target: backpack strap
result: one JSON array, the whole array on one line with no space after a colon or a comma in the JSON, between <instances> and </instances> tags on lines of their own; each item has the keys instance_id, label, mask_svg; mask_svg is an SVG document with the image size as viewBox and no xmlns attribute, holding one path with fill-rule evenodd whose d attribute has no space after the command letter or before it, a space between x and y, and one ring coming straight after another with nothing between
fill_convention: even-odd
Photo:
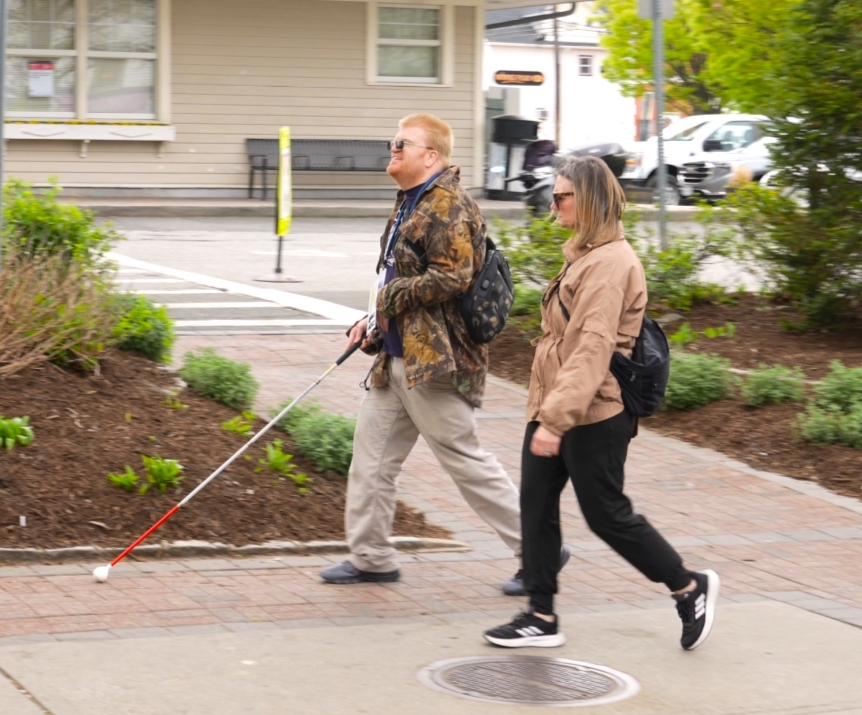
<instances>
[{"instance_id":1,"label":"backpack strap","mask_svg":"<svg viewBox=\"0 0 862 715\"><path fill-rule=\"evenodd\" d=\"M555 293L561 310L566 321L569 322L571 318L570 313L562 301L560 293L560 285L565 276L570 264L566 263L562 273L557 281L555 288Z\"/></svg>"}]
</instances>

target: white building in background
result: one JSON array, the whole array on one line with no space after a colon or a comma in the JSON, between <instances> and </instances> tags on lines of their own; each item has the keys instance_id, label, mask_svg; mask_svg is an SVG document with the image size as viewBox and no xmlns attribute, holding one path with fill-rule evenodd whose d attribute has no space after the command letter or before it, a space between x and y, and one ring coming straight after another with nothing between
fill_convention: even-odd
<instances>
[{"instance_id":1,"label":"white building in background","mask_svg":"<svg viewBox=\"0 0 862 715\"><path fill-rule=\"evenodd\" d=\"M611 141L629 143L636 137L636 107L634 99L622 96L617 85L603 78L602 67L607 51L598 45L602 30L595 18L594 2L577 3L575 13L557 20L560 50L561 114L561 148L565 149L588 143ZM502 86L494 80L496 72L540 72L544 77L544 83L539 86L521 86L507 93L505 111L541 121L540 137L554 140L556 135L555 118L555 69L553 20L540 20L523 25L487 30L484 51L484 88L488 97L501 96ZM490 11L485 14L486 25L532 16L539 16L565 9L567 5L548 5L519 9Z\"/></svg>"}]
</instances>

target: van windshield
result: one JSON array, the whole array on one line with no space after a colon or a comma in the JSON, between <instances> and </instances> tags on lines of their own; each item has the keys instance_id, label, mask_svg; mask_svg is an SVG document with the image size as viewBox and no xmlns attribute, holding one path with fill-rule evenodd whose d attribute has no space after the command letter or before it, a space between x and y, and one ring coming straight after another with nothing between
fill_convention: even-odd
<instances>
[{"instance_id":1,"label":"van windshield","mask_svg":"<svg viewBox=\"0 0 862 715\"><path fill-rule=\"evenodd\" d=\"M668 127L667 131L670 132L664 136L664 141L691 141L698 130L708 122L704 121L693 125L689 125L681 129L675 131L673 127Z\"/></svg>"}]
</instances>

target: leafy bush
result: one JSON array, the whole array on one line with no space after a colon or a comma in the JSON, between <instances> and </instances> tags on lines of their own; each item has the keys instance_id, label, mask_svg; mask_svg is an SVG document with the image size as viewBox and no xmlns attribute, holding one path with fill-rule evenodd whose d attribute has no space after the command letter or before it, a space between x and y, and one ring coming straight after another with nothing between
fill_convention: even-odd
<instances>
[{"instance_id":1,"label":"leafy bush","mask_svg":"<svg viewBox=\"0 0 862 715\"><path fill-rule=\"evenodd\" d=\"M172 348L176 338L173 329L174 322L168 315L164 307L157 306L143 295L121 294L115 297L115 308L118 319L113 331L120 349L139 353L157 362L165 363L170 360Z\"/></svg>"},{"instance_id":2,"label":"leafy bush","mask_svg":"<svg viewBox=\"0 0 862 715\"><path fill-rule=\"evenodd\" d=\"M564 263L561 247L572 235L572 231L562 228L550 217L532 219L527 225L522 226L498 220L492 225L496 231L496 242L508 261L513 281L525 287L541 290L559 273Z\"/></svg>"},{"instance_id":3,"label":"leafy bush","mask_svg":"<svg viewBox=\"0 0 862 715\"><path fill-rule=\"evenodd\" d=\"M830 363L830 371L814 388L817 398L818 405L825 407L833 407L844 412L850 412L856 404L862 403L862 367L856 368L846 368L841 361L836 360Z\"/></svg>"},{"instance_id":4,"label":"leafy bush","mask_svg":"<svg viewBox=\"0 0 862 715\"><path fill-rule=\"evenodd\" d=\"M346 476L352 459L355 419L343 415L330 413L322 409L318 403L311 402L304 406L298 405L279 423L279 427L290 434L300 452L312 461L320 470L331 470ZM275 415L289 402L272 411Z\"/></svg>"},{"instance_id":5,"label":"leafy bush","mask_svg":"<svg viewBox=\"0 0 862 715\"><path fill-rule=\"evenodd\" d=\"M147 474L147 483L141 486L139 493L144 495L152 487L156 488L160 493L164 493L168 487L177 487L184 478L180 473L185 469L177 460L165 459L157 456L151 457L141 455Z\"/></svg>"},{"instance_id":6,"label":"leafy bush","mask_svg":"<svg viewBox=\"0 0 862 715\"><path fill-rule=\"evenodd\" d=\"M203 396L214 400L234 409L244 410L252 406L259 384L251 374L249 364L236 362L219 355L211 348L203 348L197 353L190 351L184 355L184 364L179 373L182 379L193 389Z\"/></svg>"},{"instance_id":7,"label":"leafy bush","mask_svg":"<svg viewBox=\"0 0 862 715\"><path fill-rule=\"evenodd\" d=\"M544 292L540 289L531 287L520 283L515 284L514 300L510 315L514 317L517 316L539 316L541 309L541 303Z\"/></svg>"},{"instance_id":8,"label":"leafy bush","mask_svg":"<svg viewBox=\"0 0 862 715\"><path fill-rule=\"evenodd\" d=\"M822 407L815 404L809 404L805 412L798 415L794 427L800 436L817 445L824 446L835 443L841 443L857 449L862 449L862 403L855 403L848 412L844 412L834 406Z\"/></svg>"},{"instance_id":9,"label":"leafy bush","mask_svg":"<svg viewBox=\"0 0 862 715\"><path fill-rule=\"evenodd\" d=\"M0 375L13 374L31 365L46 361L53 361L59 364L94 369L103 350L110 344L115 317L103 277L90 267L79 263L70 264L63 256L41 255L24 261L18 248L12 247L4 256L4 261L0 269L0 302L3 318L0 322Z\"/></svg>"},{"instance_id":10,"label":"leafy bush","mask_svg":"<svg viewBox=\"0 0 862 715\"><path fill-rule=\"evenodd\" d=\"M5 419L0 414L0 446L10 452L16 445L26 446L33 442L34 436L33 428L29 426L29 418L28 416Z\"/></svg>"},{"instance_id":11,"label":"leafy bush","mask_svg":"<svg viewBox=\"0 0 862 715\"><path fill-rule=\"evenodd\" d=\"M278 428L287 433L292 433L297 424L310 416L321 412L322 408L316 400L312 399L295 405L277 424ZM287 400L270 412L273 418L290 404L293 400Z\"/></svg>"},{"instance_id":12,"label":"leafy bush","mask_svg":"<svg viewBox=\"0 0 862 715\"><path fill-rule=\"evenodd\" d=\"M765 404L782 404L787 402L800 401L804 398L804 375L798 367L793 369L780 365L775 365L771 368L764 364L760 364L758 369L751 371L742 387L742 395L746 404L753 407L758 407Z\"/></svg>"},{"instance_id":13,"label":"leafy bush","mask_svg":"<svg viewBox=\"0 0 862 715\"><path fill-rule=\"evenodd\" d=\"M696 408L730 396L738 380L729 370L730 361L715 355L703 355L672 351L669 383L662 408L682 410Z\"/></svg>"},{"instance_id":14,"label":"leafy bush","mask_svg":"<svg viewBox=\"0 0 862 715\"><path fill-rule=\"evenodd\" d=\"M17 180L10 180L4 189L3 206L3 238L8 246L16 249L20 260L29 260L37 256L56 255L63 257L66 261L74 260L92 265L99 262L120 236L111 230L96 226L93 212L83 210L71 204L57 202L57 196L63 191L56 185L41 195L36 194L28 184Z\"/></svg>"}]
</instances>

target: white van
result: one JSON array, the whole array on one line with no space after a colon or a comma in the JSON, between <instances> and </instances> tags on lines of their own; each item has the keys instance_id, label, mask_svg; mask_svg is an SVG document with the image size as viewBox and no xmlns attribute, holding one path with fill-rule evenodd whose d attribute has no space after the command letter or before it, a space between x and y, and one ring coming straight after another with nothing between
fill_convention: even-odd
<instances>
[{"instance_id":1,"label":"white van","mask_svg":"<svg viewBox=\"0 0 862 715\"><path fill-rule=\"evenodd\" d=\"M670 205L679 205L683 198L677 180L683 169L683 165L691 161L692 157L711 152L726 152L745 148L762 138L767 117L761 115L743 114L715 114L686 117L663 129L665 163L668 171L668 187L666 203ZM651 137L646 141L628 145L626 168L619 181L623 185L657 189L658 146L657 137Z\"/></svg>"}]
</instances>

